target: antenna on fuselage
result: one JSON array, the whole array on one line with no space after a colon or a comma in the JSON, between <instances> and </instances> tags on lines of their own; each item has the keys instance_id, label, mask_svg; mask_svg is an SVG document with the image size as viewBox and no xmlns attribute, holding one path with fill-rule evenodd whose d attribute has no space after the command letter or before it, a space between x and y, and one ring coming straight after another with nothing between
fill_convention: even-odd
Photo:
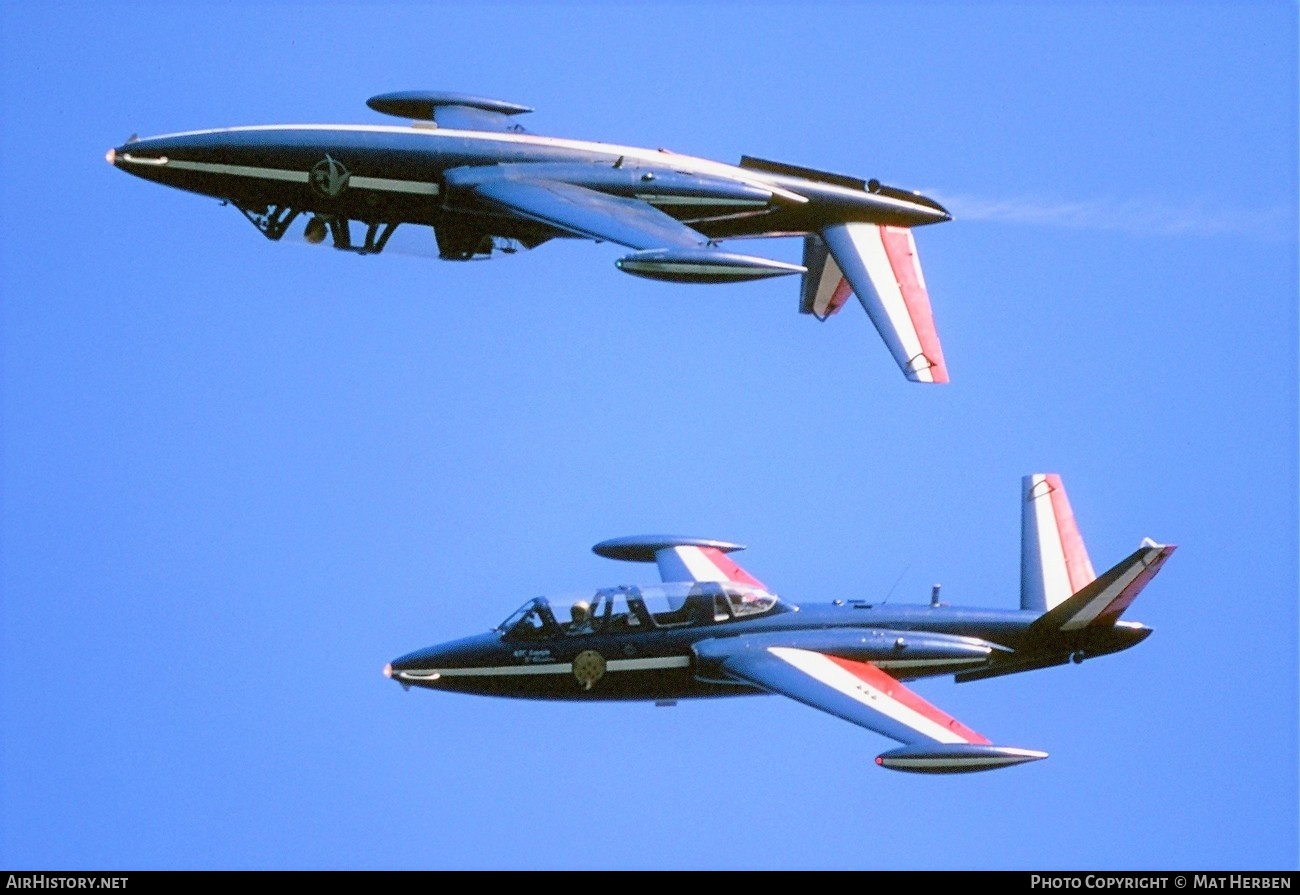
<instances>
[{"instance_id":1,"label":"antenna on fuselage","mask_svg":"<svg viewBox=\"0 0 1300 895\"><path fill-rule=\"evenodd\" d=\"M930 600L930 606L933 608L937 608L943 606L944 604L940 602L940 594L941 584L936 583L932 586L932 590Z\"/></svg>"},{"instance_id":2,"label":"antenna on fuselage","mask_svg":"<svg viewBox=\"0 0 1300 895\"><path fill-rule=\"evenodd\" d=\"M884 605L892 595L904 576L910 568L911 563L907 563L904 567L884 598L881 602L881 605Z\"/></svg>"}]
</instances>

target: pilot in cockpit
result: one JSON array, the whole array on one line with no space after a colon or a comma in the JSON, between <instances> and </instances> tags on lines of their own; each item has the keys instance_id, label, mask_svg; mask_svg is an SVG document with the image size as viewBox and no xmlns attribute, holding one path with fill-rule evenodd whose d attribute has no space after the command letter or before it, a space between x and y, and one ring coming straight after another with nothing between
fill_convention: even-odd
<instances>
[{"instance_id":1,"label":"pilot in cockpit","mask_svg":"<svg viewBox=\"0 0 1300 895\"><path fill-rule=\"evenodd\" d=\"M584 633L590 633L592 629L590 614L590 603L585 600L579 599L573 603L570 610L571 620L569 627L569 633L575 634Z\"/></svg>"}]
</instances>

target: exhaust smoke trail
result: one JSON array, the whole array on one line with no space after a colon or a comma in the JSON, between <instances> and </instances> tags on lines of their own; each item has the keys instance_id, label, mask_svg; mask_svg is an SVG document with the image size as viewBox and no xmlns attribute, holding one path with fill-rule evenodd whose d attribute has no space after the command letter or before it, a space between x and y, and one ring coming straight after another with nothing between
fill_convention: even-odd
<instances>
[{"instance_id":1,"label":"exhaust smoke trail","mask_svg":"<svg viewBox=\"0 0 1300 895\"><path fill-rule=\"evenodd\" d=\"M1104 198L1082 201L1062 201L1037 198L989 199L967 194L952 194L936 189L928 192L942 202L957 220L973 220L1090 230L1110 230L1146 235L1177 236L1181 235L1198 236L1233 235L1271 239L1293 239L1296 231L1295 210L1277 206L1267 209L1209 209L1144 200Z\"/></svg>"}]
</instances>

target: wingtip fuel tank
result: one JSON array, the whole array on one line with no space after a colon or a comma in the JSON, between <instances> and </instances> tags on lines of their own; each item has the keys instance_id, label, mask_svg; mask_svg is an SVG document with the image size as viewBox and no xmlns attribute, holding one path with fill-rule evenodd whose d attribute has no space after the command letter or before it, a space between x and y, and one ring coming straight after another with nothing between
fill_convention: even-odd
<instances>
[{"instance_id":1,"label":"wingtip fuel tank","mask_svg":"<svg viewBox=\"0 0 1300 895\"><path fill-rule=\"evenodd\" d=\"M805 273L806 267L765 258L703 248L699 249L658 249L635 252L614 262L620 271L644 278L677 283L712 283L749 281Z\"/></svg>"},{"instance_id":2,"label":"wingtip fuel tank","mask_svg":"<svg viewBox=\"0 0 1300 895\"><path fill-rule=\"evenodd\" d=\"M1047 752L1011 747L964 743L937 746L932 744L907 746L887 751L876 758L876 765L889 769L917 773L948 774L987 771L1048 758Z\"/></svg>"}]
</instances>

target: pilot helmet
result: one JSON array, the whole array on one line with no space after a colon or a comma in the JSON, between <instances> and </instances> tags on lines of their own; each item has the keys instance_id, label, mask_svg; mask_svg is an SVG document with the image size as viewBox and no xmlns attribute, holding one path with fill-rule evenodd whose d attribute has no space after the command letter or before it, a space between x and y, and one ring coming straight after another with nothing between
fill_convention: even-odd
<instances>
[{"instance_id":1,"label":"pilot helmet","mask_svg":"<svg viewBox=\"0 0 1300 895\"><path fill-rule=\"evenodd\" d=\"M571 618L574 625L581 624L587 621L590 610L590 604L585 600L580 599L573 604L571 608Z\"/></svg>"}]
</instances>

